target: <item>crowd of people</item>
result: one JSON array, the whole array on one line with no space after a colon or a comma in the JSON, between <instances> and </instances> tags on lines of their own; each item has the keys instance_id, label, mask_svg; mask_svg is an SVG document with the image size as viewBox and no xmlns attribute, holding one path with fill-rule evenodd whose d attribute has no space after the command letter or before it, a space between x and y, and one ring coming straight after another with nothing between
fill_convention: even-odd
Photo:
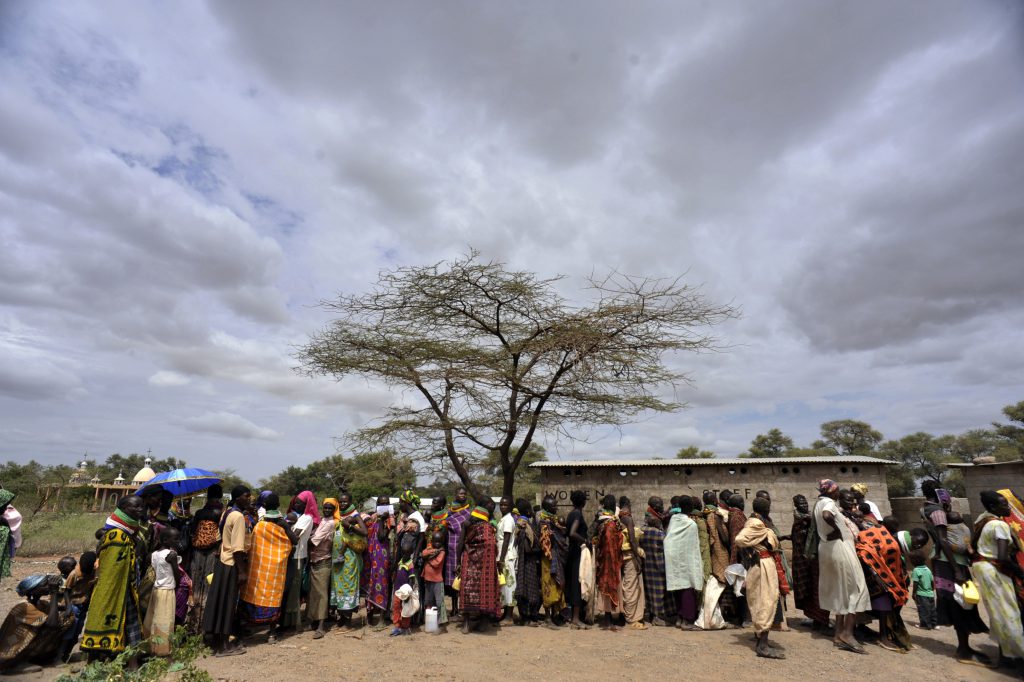
<instances>
[{"instance_id":1,"label":"crowd of people","mask_svg":"<svg viewBox=\"0 0 1024 682\"><path fill-rule=\"evenodd\" d=\"M921 526L903 531L894 517L883 517L861 483L844 490L834 481L822 480L813 506L803 494L793 497L794 522L787 535L774 525L770 493L758 490L747 511L745 497L727 492L648 499L644 513L635 513L628 497L603 496L596 514L585 515L586 493L571 493L572 511L562 517L552 495L536 506L526 499L470 502L466 488L456 489L454 499L434 498L425 517L415 491L404 491L395 509L385 496L371 510L359 510L346 492L319 502L308 489L293 497L284 510L278 493L235 487L225 505L220 486L210 487L203 507L191 515L158 485L124 498L96 534L97 550L60 560L56 575L33 575L17 584L24 601L11 610L0 631L0 671L22 663L70 657L77 645L89 658L110 657L128 649L154 656L168 655L176 626L204 636L219 657L245 654L245 642L260 638L271 644L309 628L318 640L330 629L385 628L396 638L420 631L444 633L457 622L464 633L506 624L557 629L676 627L686 631L751 628L756 656L771 659L786 657L768 633L788 629L787 601L803 612L802 626L831 635L834 646L845 653L866 654L865 642L902 654L915 648L902 614L909 599L915 599L920 629L951 626L957 635L956 661L977 666L1020 665L1024 658L1024 504L1011 490L983 492L973 530L953 511L947 492L926 480ZM970 636L990 630L1001 650L997 662L970 647ZM0 513L8 508L14 496L0 488ZM16 548L9 531L3 553L8 563ZM981 620L978 603L985 605L990 625ZM784 540L792 543L791 559L781 550Z\"/></svg>"}]
</instances>

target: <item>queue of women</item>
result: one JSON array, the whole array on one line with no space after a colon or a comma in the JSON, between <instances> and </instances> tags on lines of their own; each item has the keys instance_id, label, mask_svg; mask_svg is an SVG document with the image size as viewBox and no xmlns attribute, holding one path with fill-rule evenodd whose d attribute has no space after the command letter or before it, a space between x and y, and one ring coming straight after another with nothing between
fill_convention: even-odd
<instances>
[{"instance_id":1,"label":"queue of women","mask_svg":"<svg viewBox=\"0 0 1024 682\"><path fill-rule=\"evenodd\" d=\"M913 596L920 628L952 626L957 635L956 661L974 666L1020 665L1024 658L1024 505L1011 490L981 493L983 509L971 530L951 508L945 491L925 481L922 527L902 531L894 517L883 518L860 483L845 491L834 481L822 480L813 506L800 494L793 499L794 521L790 534L782 535L771 518L772 501L767 491L758 491L747 514L745 498L726 492L698 497L649 498L644 514L636 514L628 497L604 496L595 515L585 516L586 493L573 491L571 512L563 518L550 495L537 508L525 499L471 502L461 487L450 501L435 497L425 518L415 492L404 491L396 509L382 496L372 510L360 511L346 492L318 503L312 491L299 492L284 509L276 492L234 487L226 504L219 486L210 487L205 505L188 518L173 513L174 498L156 485L122 499L97 535L97 551L60 560L59 575L30 575L16 588L25 601L13 608L0 630L0 670L70 656L76 644L90 658L112 657L124 651L167 656L176 626L204 636L220 657L245 654L245 642L275 642L308 629L319 640L330 630L387 629L396 637L422 631L443 633L456 621L464 632L510 624L557 629L676 627L688 631L751 627L756 655L770 660L786 657L768 633L787 629L788 596L805 617L800 625L831 636L837 651L865 655L867 642L887 651L906 653L915 649L902 609ZM1000 660L991 660L971 647L970 636L989 631L999 646ZM780 547L786 539L792 542L791 561Z\"/></svg>"}]
</instances>

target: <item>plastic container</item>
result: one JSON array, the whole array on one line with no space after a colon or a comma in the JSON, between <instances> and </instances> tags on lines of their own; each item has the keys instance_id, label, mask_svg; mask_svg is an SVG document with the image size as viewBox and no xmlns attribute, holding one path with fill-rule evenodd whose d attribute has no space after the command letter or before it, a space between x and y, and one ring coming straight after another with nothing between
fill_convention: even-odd
<instances>
[{"instance_id":1,"label":"plastic container","mask_svg":"<svg viewBox=\"0 0 1024 682\"><path fill-rule=\"evenodd\" d=\"M438 611L436 607L431 607L425 610L425 633L438 633Z\"/></svg>"}]
</instances>

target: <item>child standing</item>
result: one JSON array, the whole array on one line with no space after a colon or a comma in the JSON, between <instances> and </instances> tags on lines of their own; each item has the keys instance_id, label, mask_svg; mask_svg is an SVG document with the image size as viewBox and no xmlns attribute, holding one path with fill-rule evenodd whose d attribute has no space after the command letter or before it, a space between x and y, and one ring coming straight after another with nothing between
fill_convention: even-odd
<instances>
[{"instance_id":1,"label":"child standing","mask_svg":"<svg viewBox=\"0 0 1024 682\"><path fill-rule=\"evenodd\" d=\"M146 612L143 628L143 636L149 643L149 649L152 654L158 656L168 656L171 652L171 638L174 630L176 611L176 592L178 577L178 556L173 548L178 546L179 532L175 527L165 526L159 536L158 548L152 553L151 563L156 574L149 607Z\"/></svg>"},{"instance_id":2,"label":"child standing","mask_svg":"<svg viewBox=\"0 0 1024 682\"><path fill-rule=\"evenodd\" d=\"M914 568L911 574L911 579L915 602L917 606L919 617L919 628L927 630L935 629L937 625L937 617L932 573L926 564L923 556L915 554L912 559Z\"/></svg>"},{"instance_id":3,"label":"child standing","mask_svg":"<svg viewBox=\"0 0 1024 682\"><path fill-rule=\"evenodd\" d=\"M444 585L443 570L445 562L447 542L445 531L437 528L431 535L428 547L421 553L424 561L422 570L425 583L424 610L432 606L437 608L439 631L445 633L448 620L444 597Z\"/></svg>"},{"instance_id":4,"label":"child standing","mask_svg":"<svg viewBox=\"0 0 1024 682\"><path fill-rule=\"evenodd\" d=\"M402 539L399 549L399 556L394 585L394 593L392 601L392 622L394 626L389 636L411 635L411 620L414 613L406 603L411 599L415 599L416 591L413 554L416 543L414 534L406 534Z\"/></svg>"}]
</instances>

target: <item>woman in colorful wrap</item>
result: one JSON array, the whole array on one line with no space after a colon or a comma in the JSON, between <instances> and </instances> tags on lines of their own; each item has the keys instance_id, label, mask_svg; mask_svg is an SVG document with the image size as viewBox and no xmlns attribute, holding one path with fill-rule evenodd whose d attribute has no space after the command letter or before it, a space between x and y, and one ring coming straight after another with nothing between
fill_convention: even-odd
<instances>
[{"instance_id":1,"label":"woman in colorful wrap","mask_svg":"<svg viewBox=\"0 0 1024 682\"><path fill-rule=\"evenodd\" d=\"M61 591L61 575L35 574L20 581L16 588L17 594L27 599L13 606L0 627L0 674L39 672L41 668L33 666L32 663L49 664L59 652L65 635L73 630L76 617L66 593Z\"/></svg>"},{"instance_id":2,"label":"woman in colorful wrap","mask_svg":"<svg viewBox=\"0 0 1024 682\"><path fill-rule=\"evenodd\" d=\"M515 598L519 616L517 623L521 625L538 626L540 622L541 588L540 576L541 552L539 541L539 532L534 521L532 505L525 498L519 498L513 511L517 553Z\"/></svg>"},{"instance_id":3,"label":"woman in colorful wrap","mask_svg":"<svg viewBox=\"0 0 1024 682\"><path fill-rule=\"evenodd\" d=\"M601 629L615 631L620 629L612 618L622 612L622 599L621 586L623 563L622 540L622 528L615 512L616 500L614 495L610 494L601 499L602 507L595 522L592 540L596 570L597 596L594 614L602 613Z\"/></svg>"},{"instance_id":4,"label":"woman in colorful wrap","mask_svg":"<svg viewBox=\"0 0 1024 682\"><path fill-rule=\"evenodd\" d=\"M280 509L279 495L271 492L262 499L263 518L254 526L250 551L250 575L241 594L241 609L247 622L255 624L270 624L271 628L268 637L268 643L277 643L277 624L280 619L285 590L289 556L299 537L285 521Z\"/></svg>"},{"instance_id":5,"label":"woman in colorful wrap","mask_svg":"<svg viewBox=\"0 0 1024 682\"><path fill-rule=\"evenodd\" d=\"M390 586L391 570L391 534L394 523L388 496L379 496L373 513L363 519L368 532L366 553L363 570L361 590L365 596L367 620L368 624L383 627L383 621L388 612L391 598Z\"/></svg>"},{"instance_id":6,"label":"woman in colorful wrap","mask_svg":"<svg viewBox=\"0 0 1024 682\"><path fill-rule=\"evenodd\" d=\"M568 544L567 529L564 522L557 514L557 503L553 495L547 495L543 498L538 523L541 551L541 582L542 602L545 609L546 624L550 627L557 627L565 623L564 612L567 607L565 596L565 573L568 554Z\"/></svg>"},{"instance_id":7,"label":"woman in colorful wrap","mask_svg":"<svg viewBox=\"0 0 1024 682\"><path fill-rule=\"evenodd\" d=\"M459 614L459 592L451 588L459 566L457 555L458 556L463 528L470 518L471 510L468 498L468 493L465 487L459 487L456 491L455 496L447 511L448 551L446 555L445 574L445 582L447 590L452 599L452 609L449 615L451 620L458 620Z\"/></svg>"},{"instance_id":8,"label":"woman in colorful wrap","mask_svg":"<svg viewBox=\"0 0 1024 682\"><path fill-rule=\"evenodd\" d=\"M1014 578L1020 579L1024 573L1014 558L1017 551L1011 527L1001 519L1012 516L1011 503L1002 495L994 491L982 491L979 496L985 512L978 516L974 524L973 543L976 548L975 561L970 569L989 616L992 636L998 643L1003 664L1013 665L1020 671L1024 663L1024 630L1014 582Z\"/></svg>"},{"instance_id":9,"label":"woman in colorful wrap","mask_svg":"<svg viewBox=\"0 0 1024 682\"><path fill-rule=\"evenodd\" d=\"M879 620L881 636L877 642L878 646L891 651L906 652L912 649L911 639L901 615L901 609L909 598L909 581L904 566L900 544L883 526L869 526L857 534L856 550L863 567L870 596L872 609Z\"/></svg>"},{"instance_id":10,"label":"woman in colorful wrap","mask_svg":"<svg viewBox=\"0 0 1024 682\"><path fill-rule=\"evenodd\" d=\"M490 521L490 514L485 506L477 506L472 511L468 522L463 526L458 549L460 560L458 575L460 579L460 603L464 617L463 632L467 633L478 626L481 620L500 616L502 612L497 574L497 559L496 532Z\"/></svg>"},{"instance_id":11,"label":"woman in colorful wrap","mask_svg":"<svg viewBox=\"0 0 1024 682\"><path fill-rule=\"evenodd\" d=\"M81 649L89 654L90 659L115 656L129 646L135 646L142 641L141 621L138 602L138 588L140 577L138 554L140 546L140 520L147 513L143 500L136 495L128 495L118 499L117 508L104 524L98 554L99 568L86 619ZM134 656L129 662L130 669L137 667L137 660Z\"/></svg>"},{"instance_id":12,"label":"woman in colorful wrap","mask_svg":"<svg viewBox=\"0 0 1024 682\"><path fill-rule=\"evenodd\" d=\"M756 653L758 657L783 660L786 656L769 642L769 632L772 627L781 591L788 591L780 556L778 538L765 521L770 515L770 500L762 497L753 500L753 512L741 530L736 536L734 545L747 571L744 582L747 596L747 602L757 642Z\"/></svg>"},{"instance_id":13,"label":"woman in colorful wrap","mask_svg":"<svg viewBox=\"0 0 1024 682\"><path fill-rule=\"evenodd\" d=\"M359 607L361 577L363 572L363 553L367 550L369 530L353 503L349 493L343 492L339 497L338 526L334 533L332 559L332 581L331 606L339 610L339 622L346 628L351 627L352 615Z\"/></svg>"},{"instance_id":14,"label":"woman in colorful wrap","mask_svg":"<svg viewBox=\"0 0 1024 682\"><path fill-rule=\"evenodd\" d=\"M933 543L932 568L936 598L936 608L939 625L952 625L957 635L956 660L963 664L984 667L995 667L987 655L970 648L970 635L989 632L976 608L964 608L955 599L956 585L965 583L969 576L967 562L951 546L946 505L939 498L939 484L932 480L926 480L920 486L926 502L921 510L921 517Z\"/></svg>"}]
</instances>

